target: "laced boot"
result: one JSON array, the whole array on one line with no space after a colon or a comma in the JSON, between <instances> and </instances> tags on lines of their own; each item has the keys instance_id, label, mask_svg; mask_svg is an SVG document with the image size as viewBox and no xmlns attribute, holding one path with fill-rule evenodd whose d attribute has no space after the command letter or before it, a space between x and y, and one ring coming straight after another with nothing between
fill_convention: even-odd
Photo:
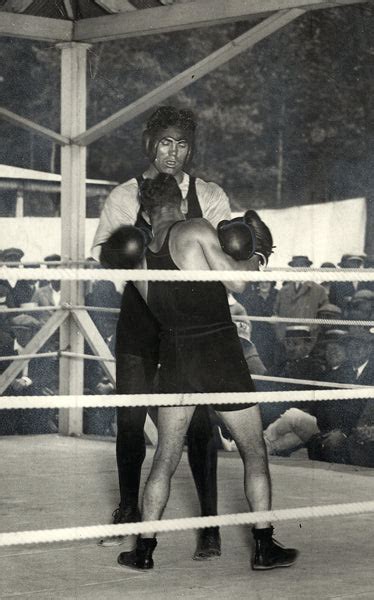
<instances>
[{"instance_id":1,"label":"laced boot","mask_svg":"<svg viewBox=\"0 0 374 600\"><path fill-rule=\"evenodd\" d=\"M220 532L218 527L211 527L198 530L198 539L196 549L192 559L197 560L207 560L221 556L221 543Z\"/></svg>"},{"instance_id":2,"label":"laced boot","mask_svg":"<svg viewBox=\"0 0 374 600\"><path fill-rule=\"evenodd\" d=\"M288 567L295 563L299 553L296 549L290 548L286 548L272 537L273 531L273 527L262 529L253 528L252 530L255 542L255 551L252 560L252 570L265 570L282 567Z\"/></svg>"},{"instance_id":3,"label":"laced boot","mask_svg":"<svg viewBox=\"0 0 374 600\"><path fill-rule=\"evenodd\" d=\"M153 568L154 564L152 556L153 552L157 545L157 541L156 538L144 538L138 537L136 546L134 550L120 553L117 560L120 565L137 570L148 570Z\"/></svg>"},{"instance_id":4,"label":"laced boot","mask_svg":"<svg viewBox=\"0 0 374 600\"><path fill-rule=\"evenodd\" d=\"M112 524L132 523L141 521L141 516L138 507L128 506L124 508L120 505L112 513ZM116 536L113 536L101 539L97 544L103 547L110 547L120 545L124 542L126 536L120 535Z\"/></svg>"}]
</instances>

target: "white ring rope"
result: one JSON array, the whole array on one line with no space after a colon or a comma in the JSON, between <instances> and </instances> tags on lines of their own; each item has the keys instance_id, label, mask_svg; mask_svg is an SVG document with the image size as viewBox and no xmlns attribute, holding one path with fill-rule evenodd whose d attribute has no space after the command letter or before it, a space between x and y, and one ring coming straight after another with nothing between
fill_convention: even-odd
<instances>
[{"instance_id":1,"label":"white ring rope","mask_svg":"<svg viewBox=\"0 0 374 600\"><path fill-rule=\"evenodd\" d=\"M148 270L144 269L122 270L111 269L53 268L47 270L38 268L18 269L9 269L5 267L0 267L0 279L6 279L11 282L19 280L36 280L41 279L45 280L47 275L49 280L91 281L103 280L121 283L128 281L259 281L313 281L318 282L341 281L374 281L374 269L355 269L332 270L276 271L269 270L259 271L224 271L218 270L214 271L202 270L183 271L177 270Z\"/></svg>"},{"instance_id":2,"label":"white ring rope","mask_svg":"<svg viewBox=\"0 0 374 600\"><path fill-rule=\"evenodd\" d=\"M368 320L340 319L303 318L301 317L280 317L276 315L270 316L248 315L233 315L232 320L244 321L243 320L258 322L265 322L273 324L282 323L295 323L315 325L344 326L342 325L369 327L374 327L374 321ZM86 310L89 312L98 312L116 314L121 313L119 308L102 307L79 305L72 305L65 303L58 306L32 307L8 308L0 308L0 314L15 313L23 313L40 311L41 312L61 310Z\"/></svg>"},{"instance_id":3,"label":"white ring rope","mask_svg":"<svg viewBox=\"0 0 374 600\"><path fill-rule=\"evenodd\" d=\"M27 360L31 359L44 358L56 357L60 355L60 352L54 352L37 353L29 354L24 354L4 356L0 356L0 361L8 361L10 362L23 360L27 359Z\"/></svg>"},{"instance_id":4,"label":"white ring rope","mask_svg":"<svg viewBox=\"0 0 374 600\"><path fill-rule=\"evenodd\" d=\"M236 321L263 322L272 324L283 323L289 323L322 326L341 326L374 327L374 321L370 320L340 319L327 319L313 318L291 317L280 317L276 315L270 316L248 315L233 315L231 320ZM0 308L0 314L24 313L40 311L41 312L61 310L87 310L87 312L94 312L116 314L120 314L120 309L116 308L102 307L93 307L82 305L71 305L66 303L58 306L7 308Z\"/></svg>"},{"instance_id":5,"label":"white ring rope","mask_svg":"<svg viewBox=\"0 0 374 600\"><path fill-rule=\"evenodd\" d=\"M368 320L340 319L328 319L293 317L280 317L276 315L268 317L264 316L236 315L232 316L232 320L258 322L265 322L274 324L281 323L296 323L312 325L335 326L351 326L374 327L374 321Z\"/></svg>"},{"instance_id":6,"label":"white ring rope","mask_svg":"<svg viewBox=\"0 0 374 600\"><path fill-rule=\"evenodd\" d=\"M198 529L206 527L252 525L263 522L281 522L289 520L300 520L325 517L334 517L346 515L356 515L374 512L374 501L303 507L247 513L228 514L217 516L184 518L111 525L101 525L55 529L36 530L0 533L0 546L10 546L22 544L32 544L91 539L125 535L152 534L156 531L160 533Z\"/></svg>"},{"instance_id":7,"label":"white ring rope","mask_svg":"<svg viewBox=\"0 0 374 600\"><path fill-rule=\"evenodd\" d=\"M13 313L39 312L54 311L63 309L66 306L60 305L56 306L46 306L20 307L11 308L7 307L0 307L0 315L6 313L12 314Z\"/></svg>"},{"instance_id":8,"label":"white ring rope","mask_svg":"<svg viewBox=\"0 0 374 600\"><path fill-rule=\"evenodd\" d=\"M67 351L60 351L59 354L60 356L70 358L82 359L94 361L111 362L116 362L116 360L113 356L112 358L98 356L94 355L84 354Z\"/></svg>"},{"instance_id":9,"label":"white ring rope","mask_svg":"<svg viewBox=\"0 0 374 600\"><path fill-rule=\"evenodd\" d=\"M33 396L26 397L10 396L4 396L0 398L0 410L6 409L83 408L114 407L126 407L143 406L147 407L170 406L189 406L221 404L267 403L282 402L299 402L368 399L374 399L374 386L365 386L354 389L302 390L263 392L194 393L164 394L131 394L121 395L115 394L106 396L102 395L87 395Z\"/></svg>"},{"instance_id":10,"label":"white ring rope","mask_svg":"<svg viewBox=\"0 0 374 600\"><path fill-rule=\"evenodd\" d=\"M359 389L370 387L365 385L359 385L347 383L340 383L314 380L294 378L272 376L268 375L259 375L251 374L251 377L253 380L266 381L278 383L285 383L293 385L318 386L318 387L334 389Z\"/></svg>"}]
</instances>

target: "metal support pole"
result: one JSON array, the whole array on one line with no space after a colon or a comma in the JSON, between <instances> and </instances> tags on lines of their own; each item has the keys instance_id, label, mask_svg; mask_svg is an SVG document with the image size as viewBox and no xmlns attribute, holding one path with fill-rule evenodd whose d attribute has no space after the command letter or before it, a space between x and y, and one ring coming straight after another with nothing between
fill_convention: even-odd
<instances>
[{"instance_id":1,"label":"metal support pole","mask_svg":"<svg viewBox=\"0 0 374 600\"><path fill-rule=\"evenodd\" d=\"M63 260L84 260L85 243L86 169L86 149L75 144L70 144L61 148L61 214L62 242L61 255ZM61 51L61 134L71 139L86 130L86 56L89 45L76 43L58 44ZM83 359L73 361L66 357L60 357L60 394L77 395L83 394ZM84 338L71 314L60 330L60 348L80 354L84 353ZM63 435L82 434L83 414L82 409L60 409L59 430ZM84 282L61 281L61 303L84 304Z\"/></svg>"}]
</instances>

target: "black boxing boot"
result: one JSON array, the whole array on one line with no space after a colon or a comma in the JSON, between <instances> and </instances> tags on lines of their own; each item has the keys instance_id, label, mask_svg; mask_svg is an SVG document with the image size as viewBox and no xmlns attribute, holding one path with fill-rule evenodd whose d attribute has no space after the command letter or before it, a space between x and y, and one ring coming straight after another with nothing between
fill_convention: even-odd
<instances>
[{"instance_id":1,"label":"black boxing boot","mask_svg":"<svg viewBox=\"0 0 374 600\"><path fill-rule=\"evenodd\" d=\"M192 559L197 560L207 560L221 556L221 541L219 529L218 527L211 527L198 530L198 539L196 549Z\"/></svg>"},{"instance_id":2,"label":"black boxing boot","mask_svg":"<svg viewBox=\"0 0 374 600\"><path fill-rule=\"evenodd\" d=\"M112 514L112 524L120 524L140 522L141 518L140 512L137 505L133 505L122 508L121 504L114 510ZM108 547L117 546L123 544L126 536L120 534L120 535L103 538L99 540L98 545L102 547Z\"/></svg>"},{"instance_id":3,"label":"black boxing boot","mask_svg":"<svg viewBox=\"0 0 374 600\"><path fill-rule=\"evenodd\" d=\"M157 545L157 541L156 538L144 538L138 537L136 547L134 550L120 553L117 560L120 565L137 570L148 570L153 568L154 564L152 556L153 552Z\"/></svg>"},{"instance_id":4,"label":"black boxing boot","mask_svg":"<svg viewBox=\"0 0 374 600\"><path fill-rule=\"evenodd\" d=\"M252 560L252 570L265 570L282 567L288 567L295 563L299 553L296 549L284 547L280 544L272 537L273 531L273 527L261 529L252 528L252 530L255 542L255 551Z\"/></svg>"}]
</instances>

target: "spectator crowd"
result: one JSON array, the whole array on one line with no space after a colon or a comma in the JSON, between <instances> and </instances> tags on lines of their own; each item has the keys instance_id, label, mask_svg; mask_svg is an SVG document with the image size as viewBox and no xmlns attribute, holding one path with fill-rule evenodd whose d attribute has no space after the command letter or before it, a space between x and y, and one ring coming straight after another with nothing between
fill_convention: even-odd
<instances>
[{"instance_id":1,"label":"spectator crowd","mask_svg":"<svg viewBox=\"0 0 374 600\"><path fill-rule=\"evenodd\" d=\"M301 282L286 281L280 286L273 282L249 283L244 293L231 295L229 303L251 374L271 377L256 382L256 389L276 391L318 389L318 383L366 385L374 385L374 329L351 322L374 320L374 282L327 282L320 284L306 280ZM310 458L340 462L351 462L353 453L358 461L370 460L362 457L362 450L373 444L371 432L374 427L374 401L342 401L269 403L262 406L265 437L269 453L287 455L303 446L307 447ZM61 304L59 281L48 281L46 269L46 279L37 281L0 279L0 356L9 358L20 354L50 317L55 307ZM31 358L5 391L5 395L56 395L59 387L59 338L56 332L38 352L53 354L43 358ZM4 410L0 425L0 435L57 432L59 415L53 410ZM85 284L85 303L87 307L120 308L121 296L111 281L93 281ZM115 409L87 409L84 415L84 432L112 436L115 431ZM100 362L85 360L84 391L88 394L107 394L114 391L114 386L105 375ZM90 316L113 354L117 317L115 313L92 311ZM338 265L323 263L321 268L360 269L373 267L374 260L370 257L345 254ZM0 251L0 263L8 268L40 267L40 264L22 263L24 252L17 247ZM262 321L249 318L271 316L318 320L313 324ZM294 256L289 263L290 268L308 268L313 264L307 256ZM226 430L218 426L219 438L225 449L234 447ZM44 257L46 268L60 262L61 258L57 253ZM0 360L0 374L9 366L11 360ZM347 324L329 325L330 320L342 320ZM88 258L85 266L99 265ZM85 354L92 353L86 343ZM361 458L357 459L357 447L361 452ZM8 308L21 310L8 312Z\"/></svg>"},{"instance_id":2,"label":"spectator crowd","mask_svg":"<svg viewBox=\"0 0 374 600\"><path fill-rule=\"evenodd\" d=\"M48 266L55 266L62 261L59 254L52 254L45 257L42 262L46 267L46 279L37 281L4 279L0 279L0 375L11 365L11 358L20 355L53 313L55 308L61 305L60 281L49 281L47 273ZM59 335L56 331L38 351L38 353L51 353L51 357L31 358L15 379L11 382L3 394L18 396L55 395L59 393ZM53 433L58 431L58 412L54 410L10 410L2 412L0 423L0 435L21 434ZM101 307L120 308L121 295L112 282L96 281L85 285L85 304L89 307ZM99 362L86 360L84 371L84 394L106 394L111 392L114 387L107 378ZM114 409L86 409L84 413L84 429L86 433L101 434L114 434ZM112 313L91 312L91 317L108 346L113 351L115 340L115 330L117 315ZM16 268L41 267L36 263L21 264L25 253L20 249L13 247L0 251L0 264L10 269ZM86 343L85 354L93 354ZM92 264L92 259L87 259L86 263L88 267ZM9 359L1 361L1 357ZM34 350L27 352L33 354ZM10 311L6 309L18 309Z\"/></svg>"},{"instance_id":3,"label":"spectator crowd","mask_svg":"<svg viewBox=\"0 0 374 600\"><path fill-rule=\"evenodd\" d=\"M237 321L240 306L244 315L251 317L270 317L316 319L316 323L310 324L283 322L274 323L253 320L250 324L252 353L258 357L261 367L252 364L251 373L279 378L256 382L256 389L264 391L275 391L325 389L322 384L374 385L374 329L361 321L374 321L374 282L329 282L320 284L310 281L294 282L288 281L277 290L274 282L261 282L248 285L244 293L235 295L236 305L233 315ZM374 466L374 455L371 449L374 430L374 401L355 400L312 402L280 402L261 405L267 448L271 454L289 455L294 451L306 445L310 458L338 462L351 462L353 456L363 464ZM363 269L373 267L373 258L345 254L337 266L340 269ZM307 256L294 256L289 263L290 268L308 269L312 264ZM322 263L321 268L337 268L331 263ZM344 321L338 325L330 324L329 321ZM359 449L362 457L357 457ZM366 450L372 453L368 457Z\"/></svg>"}]
</instances>

